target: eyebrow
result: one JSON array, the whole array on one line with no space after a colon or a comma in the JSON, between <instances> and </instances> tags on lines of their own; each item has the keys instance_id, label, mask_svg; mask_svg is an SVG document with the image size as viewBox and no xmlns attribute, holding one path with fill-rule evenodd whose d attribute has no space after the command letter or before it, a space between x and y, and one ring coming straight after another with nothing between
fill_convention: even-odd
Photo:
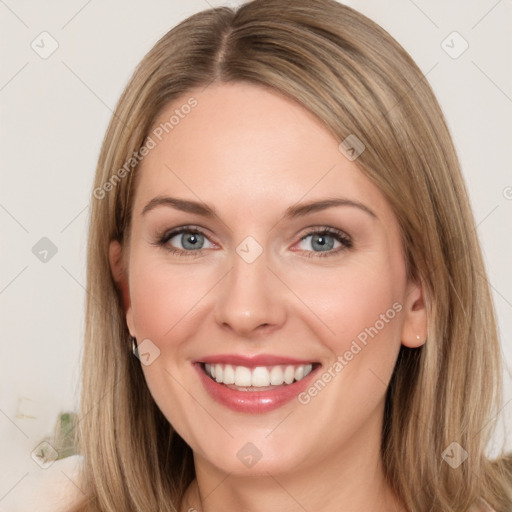
<instances>
[{"instance_id":1,"label":"eyebrow","mask_svg":"<svg viewBox=\"0 0 512 512\"><path fill-rule=\"evenodd\" d=\"M284 218L290 219L304 216L333 207L344 206L354 207L359 209L376 219L379 218L372 210L362 203L352 200L344 198L330 198L327 199L294 205L288 208L285 212ZM185 200L167 196L158 196L148 202L142 211L143 215L157 207L161 206L170 207L178 210L203 216L209 218L217 216L215 208L211 207L204 203L190 200Z\"/></svg>"}]
</instances>

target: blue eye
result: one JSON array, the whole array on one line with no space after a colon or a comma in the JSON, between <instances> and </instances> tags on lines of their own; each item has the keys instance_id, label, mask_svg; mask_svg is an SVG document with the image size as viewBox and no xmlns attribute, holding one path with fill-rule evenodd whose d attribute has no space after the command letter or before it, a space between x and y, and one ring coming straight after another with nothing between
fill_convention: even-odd
<instances>
[{"instance_id":1,"label":"blue eye","mask_svg":"<svg viewBox=\"0 0 512 512\"><path fill-rule=\"evenodd\" d=\"M301 238L300 244L303 244L299 248L306 252L313 253L308 255L309 257L316 256L322 257L337 254L338 252L352 247L352 241L346 234L339 230L331 228L327 229L323 228L311 232Z\"/></svg>"},{"instance_id":2,"label":"blue eye","mask_svg":"<svg viewBox=\"0 0 512 512\"><path fill-rule=\"evenodd\" d=\"M340 230L333 228L324 228L313 229L298 241L299 251L308 257L320 257L333 256L353 246L352 240L347 234ZM196 228L184 226L165 233L157 238L155 245L159 246L171 253L181 256L200 256L205 249L213 249L215 246L202 231Z\"/></svg>"},{"instance_id":3,"label":"blue eye","mask_svg":"<svg viewBox=\"0 0 512 512\"><path fill-rule=\"evenodd\" d=\"M189 252L201 252L202 249L215 247L202 232L194 228L182 227L167 233L158 240L157 244L166 248L170 252L182 255L181 254ZM210 244L211 245L205 247L205 243Z\"/></svg>"},{"instance_id":4,"label":"blue eye","mask_svg":"<svg viewBox=\"0 0 512 512\"><path fill-rule=\"evenodd\" d=\"M205 241L205 235L193 232L185 232L176 235L169 239L168 243L174 246L179 241L184 249L191 250L197 250L202 248Z\"/></svg>"},{"instance_id":5,"label":"blue eye","mask_svg":"<svg viewBox=\"0 0 512 512\"><path fill-rule=\"evenodd\" d=\"M315 234L308 235L301 240L303 242L308 239L311 238L309 245L311 246L312 250L324 251L328 251L333 249L336 243L340 246L340 242L334 239L333 235L319 234L315 233ZM305 250L310 250L309 248Z\"/></svg>"}]
</instances>

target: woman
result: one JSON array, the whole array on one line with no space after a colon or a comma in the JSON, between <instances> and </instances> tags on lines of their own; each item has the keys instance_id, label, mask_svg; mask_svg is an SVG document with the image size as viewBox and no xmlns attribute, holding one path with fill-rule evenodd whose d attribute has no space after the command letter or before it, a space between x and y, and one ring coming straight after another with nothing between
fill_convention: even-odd
<instances>
[{"instance_id":1,"label":"woman","mask_svg":"<svg viewBox=\"0 0 512 512\"><path fill-rule=\"evenodd\" d=\"M500 395L499 347L491 300L474 223L453 145L440 109L425 78L406 52L381 28L357 12L330 0L255 0L235 10L213 9L194 15L166 34L141 62L121 98L107 132L98 164L91 208L80 450L84 457L80 487L89 498L78 509L108 511L329 510L420 511L512 510L511 459L489 461L485 451Z\"/></svg>"}]
</instances>

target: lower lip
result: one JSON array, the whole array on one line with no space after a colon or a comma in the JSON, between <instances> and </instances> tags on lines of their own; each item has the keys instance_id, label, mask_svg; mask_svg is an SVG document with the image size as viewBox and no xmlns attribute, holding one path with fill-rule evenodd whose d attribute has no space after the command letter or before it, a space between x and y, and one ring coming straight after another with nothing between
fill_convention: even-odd
<instances>
[{"instance_id":1,"label":"lower lip","mask_svg":"<svg viewBox=\"0 0 512 512\"><path fill-rule=\"evenodd\" d=\"M202 364L196 362L195 367L206 390L214 400L234 411L247 413L258 414L269 412L275 410L294 399L303 391L307 388L319 368L314 368L308 375L299 381L270 390L260 391L241 391L232 389L222 384L218 383L207 375Z\"/></svg>"}]
</instances>

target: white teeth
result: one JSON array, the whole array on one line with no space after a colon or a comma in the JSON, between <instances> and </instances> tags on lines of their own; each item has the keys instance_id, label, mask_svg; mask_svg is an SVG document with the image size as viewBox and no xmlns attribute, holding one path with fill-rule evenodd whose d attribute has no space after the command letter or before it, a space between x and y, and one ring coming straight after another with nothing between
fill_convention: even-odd
<instances>
[{"instance_id":1,"label":"white teeth","mask_svg":"<svg viewBox=\"0 0 512 512\"><path fill-rule=\"evenodd\" d=\"M295 373L295 370L293 366L287 366L284 372L284 381L286 384L290 384L293 382Z\"/></svg>"},{"instance_id":2,"label":"white teeth","mask_svg":"<svg viewBox=\"0 0 512 512\"><path fill-rule=\"evenodd\" d=\"M270 375L268 370L264 367L255 367L252 373L252 387L264 387L270 385Z\"/></svg>"},{"instance_id":3,"label":"white teeth","mask_svg":"<svg viewBox=\"0 0 512 512\"><path fill-rule=\"evenodd\" d=\"M223 383L226 384L234 384L235 382L235 372L233 366L229 365L226 365L224 369L223 378Z\"/></svg>"},{"instance_id":4,"label":"white teeth","mask_svg":"<svg viewBox=\"0 0 512 512\"><path fill-rule=\"evenodd\" d=\"M268 367L263 366L252 368L220 364L205 364L204 367L206 373L219 383L241 387L258 387L279 386L285 384L290 384L295 381L299 381L305 377L312 371L314 365L310 364L293 366L294 365L280 366L280 365Z\"/></svg>"},{"instance_id":5,"label":"white teeth","mask_svg":"<svg viewBox=\"0 0 512 512\"><path fill-rule=\"evenodd\" d=\"M235 369L235 386L250 387L252 382L251 370L249 368L241 366L237 366Z\"/></svg>"},{"instance_id":6,"label":"white teeth","mask_svg":"<svg viewBox=\"0 0 512 512\"><path fill-rule=\"evenodd\" d=\"M284 375L282 370L281 367L277 366L271 369L270 374L270 381L271 385L282 385L284 382Z\"/></svg>"}]
</instances>

